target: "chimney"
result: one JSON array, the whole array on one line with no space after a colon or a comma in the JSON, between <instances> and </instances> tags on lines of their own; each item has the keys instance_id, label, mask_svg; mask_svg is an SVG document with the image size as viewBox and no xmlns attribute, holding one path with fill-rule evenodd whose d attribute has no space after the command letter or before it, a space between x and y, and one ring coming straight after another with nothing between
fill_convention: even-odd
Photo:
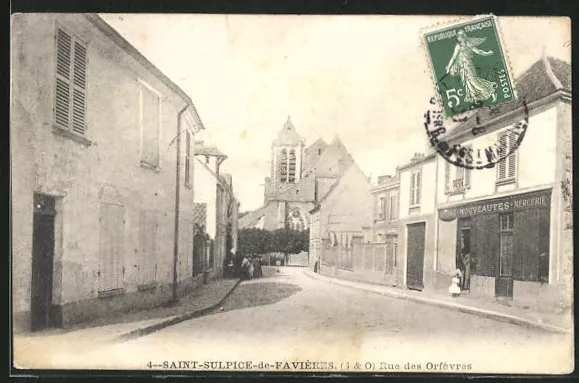
<instances>
[{"instance_id":1,"label":"chimney","mask_svg":"<svg viewBox=\"0 0 579 383\"><path fill-rule=\"evenodd\" d=\"M380 175L382 176L378 176L378 184L381 184L391 179L393 177L390 175Z\"/></svg>"},{"instance_id":2,"label":"chimney","mask_svg":"<svg viewBox=\"0 0 579 383\"><path fill-rule=\"evenodd\" d=\"M415 154L414 152L414 157L409 161L412 163L418 161L424 158L426 154L417 152Z\"/></svg>"}]
</instances>

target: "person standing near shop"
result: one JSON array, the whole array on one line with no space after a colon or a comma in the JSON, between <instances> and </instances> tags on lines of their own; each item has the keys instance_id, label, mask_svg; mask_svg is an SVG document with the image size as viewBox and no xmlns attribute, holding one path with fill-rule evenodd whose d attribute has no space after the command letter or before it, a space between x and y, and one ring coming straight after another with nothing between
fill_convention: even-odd
<instances>
[{"instance_id":1,"label":"person standing near shop","mask_svg":"<svg viewBox=\"0 0 579 383\"><path fill-rule=\"evenodd\" d=\"M468 248L464 248L463 251L462 263L463 265L463 271L462 286L461 291L466 291L464 290L470 291L470 287L471 269L472 258L470 252Z\"/></svg>"}]
</instances>

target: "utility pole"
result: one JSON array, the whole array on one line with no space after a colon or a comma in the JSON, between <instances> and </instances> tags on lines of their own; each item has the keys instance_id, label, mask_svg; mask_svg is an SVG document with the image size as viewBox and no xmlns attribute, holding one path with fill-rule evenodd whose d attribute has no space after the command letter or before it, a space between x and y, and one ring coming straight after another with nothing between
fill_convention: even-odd
<instances>
[{"instance_id":1,"label":"utility pole","mask_svg":"<svg viewBox=\"0 0 579 383\"><path fill-rule=\"evenodd\" d=\"M180 202L180 184L181 164L180 160L181 154L181 133L182 115L190 106L189 102L178 114L177 129L177 133L176 140L177 138L176 153L176 174L175 197L175 217L174 246L173 273L172 296L172 303L176 303L178 300L178 296L177 292L178 288L178 278L177 271L179 248L179 224Z\"/></svg>"}]
</instances>

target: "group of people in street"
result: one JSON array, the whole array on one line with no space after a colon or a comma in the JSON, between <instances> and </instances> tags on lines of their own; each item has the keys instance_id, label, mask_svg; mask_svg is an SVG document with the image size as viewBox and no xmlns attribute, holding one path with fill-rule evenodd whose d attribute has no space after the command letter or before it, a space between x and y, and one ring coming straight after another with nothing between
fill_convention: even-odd
<instances>
[{"instance_id":1,"label":"group of people in street","mask_svg":"<svg viewBox=\"0 0 579 383\"><path fill-rule=\"evenodd\" d=\"M465 291L470 291L470 286L471 274L473 265L473 261L471 253L467 246L464 246L461 250L460 257L457 261L457 268L451 282L449 289L449 293L454 296L458 296Z\"/></svg>"},{"instance_id":2,"label":"group of people in street","mask_svg":"<svg viewBox=\"0 0 579 383\"><path fill-rule=\"evenodd\" d=\"M240 278L243 280L247 280L255 278L259 278L263 276L263 273L261 265L261 258L258 256L246 256L238 253L234 247L228 254L224 262L224 278Z\"/></svg>"}]
</instances>

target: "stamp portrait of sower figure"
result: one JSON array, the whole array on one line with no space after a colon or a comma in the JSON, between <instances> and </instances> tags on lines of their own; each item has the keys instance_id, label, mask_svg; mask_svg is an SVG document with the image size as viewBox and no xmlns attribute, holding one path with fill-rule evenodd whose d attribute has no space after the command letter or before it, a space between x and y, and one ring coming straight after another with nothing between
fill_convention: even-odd
<instances>
[{"instance_id":1,"label":"stamp portrait of sower figure","mask_svg":"<svg viewBox=\"0 0 579 383\"><path fill-rule=\"evenodd\" d=\"M463 29L457 32L457 43L455 46L453 54L446 68L446 73L455 76L459 76L464 87L464 100L467 102L483 102L490 98L495 102L497 98L496 93L497 83L477 76L476 67L473 61L473 55L488 56L493 55L494 51L490 50L486 51L477 47L488 39L484 37L479 38L467 36Z\"/></svg>"}]
</instances>

